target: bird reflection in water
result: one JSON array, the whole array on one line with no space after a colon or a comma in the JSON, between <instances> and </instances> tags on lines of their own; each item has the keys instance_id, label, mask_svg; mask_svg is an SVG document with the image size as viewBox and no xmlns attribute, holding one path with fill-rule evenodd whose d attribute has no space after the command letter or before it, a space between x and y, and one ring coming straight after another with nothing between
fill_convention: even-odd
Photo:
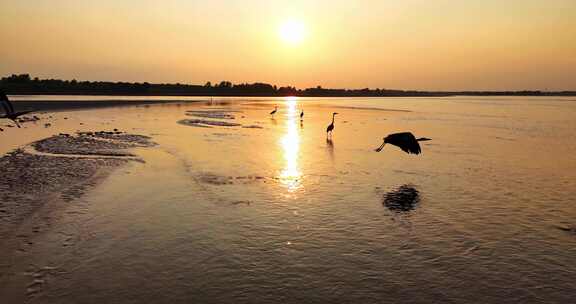
<instances>
[{"instance_id":1,"label":"bird reflection in water","mask_svg":"<svg viewBox=\"0 0 576 304\"><path fill-rule=\"evenodd\" d=\"M384 198L383 205L391 211L398 213L404 213L409 212L415 210L418 206L420 202L420 193L414 186L410 185L402 185L396 189L385 194Z\"/></svg>"},{"instance_id":2,"label":"bird reflection in water","mask_svg":"<svg viewBox=\"0 0 576 304\"><path fill-rule=\"evenodd\" d=\"M331 159L334 160L334 143L332 139L333 138L327 138L326 141L326 148Z\"/></svg>"}]
</instances>

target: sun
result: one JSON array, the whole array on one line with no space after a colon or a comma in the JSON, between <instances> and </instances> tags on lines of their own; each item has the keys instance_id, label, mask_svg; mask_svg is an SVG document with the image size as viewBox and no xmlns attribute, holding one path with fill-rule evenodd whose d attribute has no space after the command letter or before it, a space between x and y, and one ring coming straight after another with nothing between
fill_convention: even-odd
<instances>
[{"instance_id":1,"label":"sun","mask_svg":"<svg viewBox=\"0 0 576 304\"><path fill-rule=\"evenodd\" d=\"M306 27L304 23L300 21L296 20L290 20L281 24L279 28L279 36L283 42L292 45L297 45L301 44L306 37Z\"/></svg>"}]
</instances>

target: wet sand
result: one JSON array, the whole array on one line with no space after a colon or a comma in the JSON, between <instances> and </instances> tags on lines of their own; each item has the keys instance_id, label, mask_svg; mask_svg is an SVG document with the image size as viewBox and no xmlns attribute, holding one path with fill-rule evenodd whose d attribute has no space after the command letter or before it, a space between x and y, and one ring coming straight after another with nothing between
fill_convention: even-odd
<instances>
[{"instance_id":1,"label":"wet sand","mask_svg":"<svg viewBox=\"0 0 576 304\"><path fill-rule=\"evenodd\" d=\"M107 177L116 169L130 161L143 161L127 149L138 147L149 147L154 145L149 137L124 133L117 131L101 131L88 133L68 134L61 134L37 141L11 152L0 158L0 227L0 233L3 237L0 242L4 258L16 246L21 246L27 242L26 233L22 234L22 229L26 230L26 224L30 219L35 217L35 213L50 204L52 208L59 208L58 203L69 202L83 195L87 189L97 186L99 182Z\"/></svg>"}]
</instances>

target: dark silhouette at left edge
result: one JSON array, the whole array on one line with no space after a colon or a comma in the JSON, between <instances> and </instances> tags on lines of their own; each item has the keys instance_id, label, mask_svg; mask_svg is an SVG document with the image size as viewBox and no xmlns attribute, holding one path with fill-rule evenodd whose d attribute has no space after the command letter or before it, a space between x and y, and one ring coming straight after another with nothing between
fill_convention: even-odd
<instances>
[{"instance_id":1,"label":"dark silhouette at left edge","mask_svg":"<svg viewBox=\"0 0 576 304\"><path fill-rule=\"evenodd\" d=\"M4 115L0 117L1 118L12 120L17 126L18 128L22 128L21 127L18 121L18 117L29 113L34 112L34 110L20 111L19 112L15 111L13 104L10 101L4 91L0 90L0 102L2 105L3 110L4 108Z\"/></svg>"}]
</instances>

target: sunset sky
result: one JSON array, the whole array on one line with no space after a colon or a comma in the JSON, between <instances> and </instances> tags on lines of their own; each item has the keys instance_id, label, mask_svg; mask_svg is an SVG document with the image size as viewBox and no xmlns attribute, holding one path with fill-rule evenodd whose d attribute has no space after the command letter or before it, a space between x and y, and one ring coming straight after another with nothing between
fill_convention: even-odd
<instances>
[{"instance_id":1,"label":"sunset sky","mask_svg":"<svg viewBox=\"0 0 576 304\"><path fill-rule=\"evenodd\" d=\"M576 90L576 0L570 0L304 0L163 0L0 0L0 76L16 73L29 73L36 77L92 80L204 83L208 81L263 82L301 87L317 86L359 88L368 87L434 90L510 90L527 89Z\"/></svg>"}]
</instances>

